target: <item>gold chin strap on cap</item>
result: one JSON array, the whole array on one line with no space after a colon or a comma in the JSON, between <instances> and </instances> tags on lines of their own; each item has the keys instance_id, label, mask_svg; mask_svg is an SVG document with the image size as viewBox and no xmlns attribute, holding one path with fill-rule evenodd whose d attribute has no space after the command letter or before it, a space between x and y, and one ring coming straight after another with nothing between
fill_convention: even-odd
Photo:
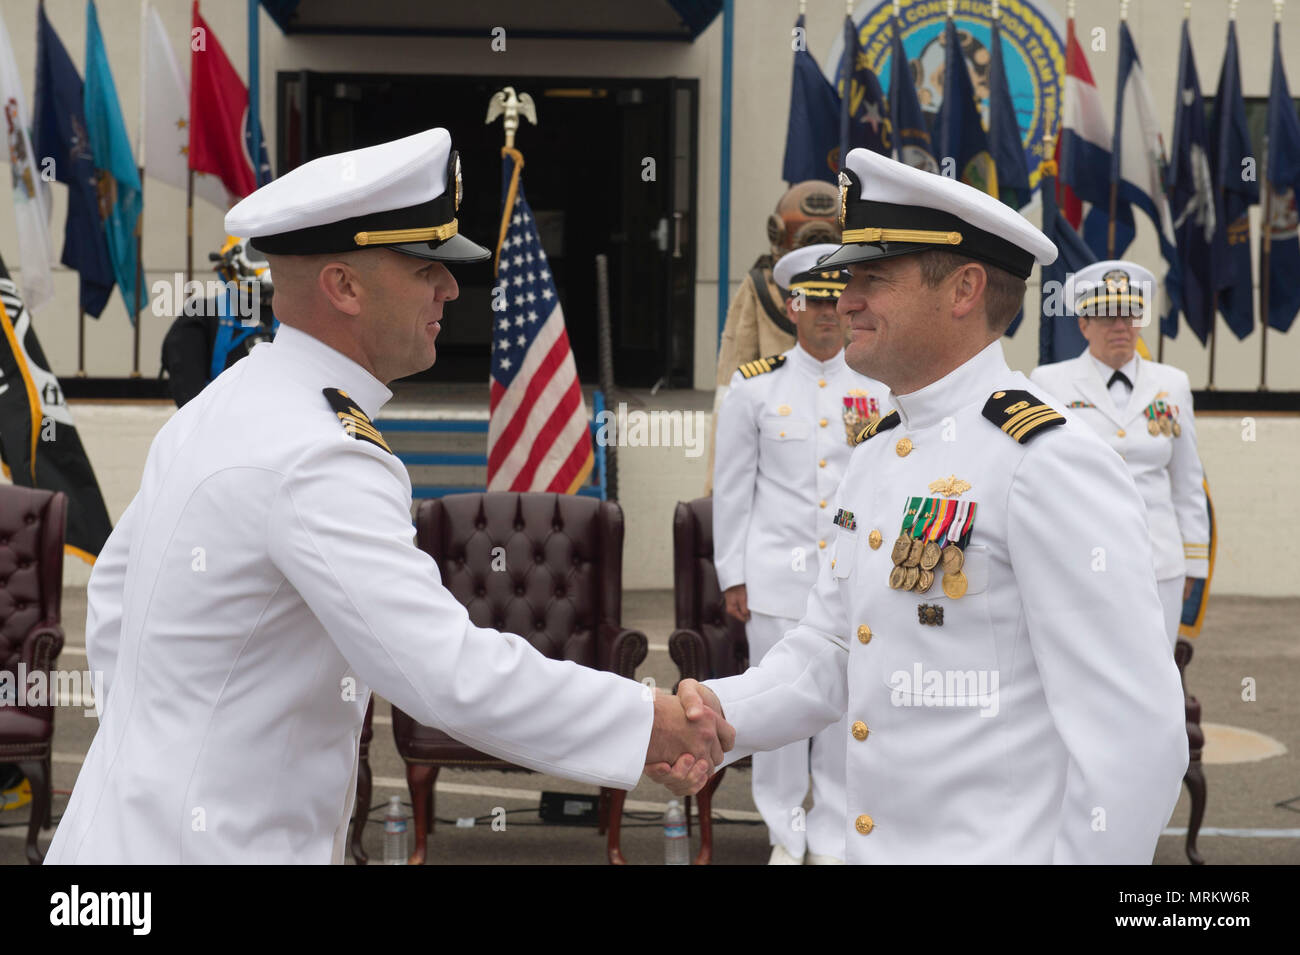
<instances>
[{"instance_id":1,"label":"gold chin strap on cap","mask_svg":"<svg viewBox=\"0 0 1300 955\"><path fill-rule=\"evenodd\" d=\"M942 231L897 229L868 227L857 229L845 229L842 234L842 243L847 244L861 243L902 242L953 245L959 245L963 240L962 234L955 231Z\"/></svg>"},{"instance_id":2,"label":"gold chin strap on cap","mask_svg":"<svg viewBox=\"0 0 1300 955\"><path fill-rule=\"evenodd\" d=\"M438 240L443 241L457 234L458 230L458 220L454 219L449 222L438 226L410 229L370 231L357 232L354 237L354 242L359 246Z\"/></svg>"}]
</instances>

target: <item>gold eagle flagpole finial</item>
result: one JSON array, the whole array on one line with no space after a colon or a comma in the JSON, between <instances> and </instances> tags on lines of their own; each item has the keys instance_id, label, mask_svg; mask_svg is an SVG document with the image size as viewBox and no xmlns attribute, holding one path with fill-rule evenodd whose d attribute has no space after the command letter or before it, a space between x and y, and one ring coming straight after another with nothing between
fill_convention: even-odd
<instances>
[{"instance_id":1,"label":"gold eagle flagpole finial","mask_svg":"<svg viewBox=\"0 0 1300 955\"><path fill-rule=\"evenodd\" d=\"M510 85L493 95L489 103L485 124L489 124L504 115L505 146L513 150L515 133L518 128L520 115L534 125L538 125L534 102L531 96L526 93L517 95L515 89Z\"/></svg>"}]
</instances>

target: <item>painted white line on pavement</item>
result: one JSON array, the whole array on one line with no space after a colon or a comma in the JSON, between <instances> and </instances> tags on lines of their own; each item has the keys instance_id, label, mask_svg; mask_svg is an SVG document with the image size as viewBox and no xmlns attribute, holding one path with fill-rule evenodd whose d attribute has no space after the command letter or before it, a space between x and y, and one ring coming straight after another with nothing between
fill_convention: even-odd
<instances>
[{"instance_id":1,"label":"painted white line on pavement","mask_svg":"<svg viewBox=\"0 0 1300 955\"><path fill-rule=\"evenodd\" d=\"M540 801L541 791L537 790L482 786L471 784L445 783L439 781L435 787L436 792L460 795L491 796L533 802ZM759 812L713 808L713 816L724 819L761 821ZM667 803L639 800L626 800L623 807L628 810L665 812ZM386 788L408 791L406 779L398 777L374 776L373 783L374 788ZM692 813L697 812L698 800L692 800Z\"/></svg>"},{"instance_id":2,"label":"painted white line on pavement","mask_svg":"<svg viewBox=\"0 0 1300 955\"><path fill-rule=\"evenodd\" d=\"M1199 830L1199 836L1220 836L1240 838L1300 838L1300 828L1231 828L1205 827ZM1177 836L1185 836L1188 831L1186 827L1171 827L1163 830L1162 835Z\"/></svg>"}]
</instances>

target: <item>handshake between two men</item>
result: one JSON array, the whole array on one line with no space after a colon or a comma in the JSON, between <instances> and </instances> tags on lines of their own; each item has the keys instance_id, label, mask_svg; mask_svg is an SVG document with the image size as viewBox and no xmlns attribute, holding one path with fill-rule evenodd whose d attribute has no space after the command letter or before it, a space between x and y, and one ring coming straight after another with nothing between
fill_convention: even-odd
<instances>
[{"instance_id":1,"label":"handshake between two men","mask_svg":"<svg viewBox=\"0 0 1300 955\"><path fill-rule=\"evenodd\" d=\"M735 730L724 718L721 704L713 692L694 680L686 679L679 684L676 696L656 690L653 727L644 770L647 777L665 786L677 796L693 795L701 789L735 743Z\"/></svg>"}]
</instances>

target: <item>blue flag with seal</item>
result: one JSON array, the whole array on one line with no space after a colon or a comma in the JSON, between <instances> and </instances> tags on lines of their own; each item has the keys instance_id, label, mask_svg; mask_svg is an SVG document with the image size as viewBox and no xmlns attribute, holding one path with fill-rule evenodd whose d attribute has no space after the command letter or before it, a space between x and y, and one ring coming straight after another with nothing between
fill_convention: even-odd
<instances>
[{"instance_id":1,"label":"blue flag with seal","mask_svg":"<svg viewBox=\"0 0 1300 955\"><path fill-rule=\"evenodd\" d=\"M948 16L944 31L945 66L942 102L939 107L935 128L941 174L948 163L955 163L954 178L996 197L999 193L997 173L975 98L969 71L954 20Z\"/></svg>"},{"instance_id":2,"label":"blue flag with seal","mask_svg":"<svg viewBox=\"0 0 1300 955\"><path fill-rule=\"evenodd\" d=\"M80 279L79 301L81 309L97 318L102 314L115 283L106 237L100 220L95 169L85 123L83 82L64 46L49 22L42 3L38 8L36 87L33 117L33 144L37 155L52 159L55 178L69 188L62 263L78 272Z\"/></svg>"},{"instance_id":3,"label":"blue flag with seal","mask_svg":"<svg viewBox=\"0 0 1300 955\"><path fill-rule=\"evenodd\" d=\"M840 99L807 48L804 16L800 15L796 20L794 42L795 48L790 106L783 166L783 178L792 185L798 182L821 179L834 184L838 183L838 165L834 160L839 144L840 120Z\"/></svg>"},{"instance_id":4,"label":"blue flag with seal","mask_svg":"<svg viewBox=\"0 0 1300 955\"><path fill-rule=\"evenodd\" d=\"M1300 121L1290 94L1281 53L1280 25L1274 22L1272 72L1267 120L1268 148L1266 175L1269 183L1269 202L1265 211L1268 247L1267 290L1267 313L1263 318L1271 327L1284 332L1289 329L1300 307L1300 283L1295 279L1300 273L1300 234L1296 231L1300 221L1296 207L1296 191L1300 189Z\"/></svg>"},{"instance_id":5,"label":"blue flag with seal","mask_svg":"<svg viewBox=\"0 0 1300 955\"><path fill-rule=\"evenodd\" d=\"M935 173L939 172L928 123L920 105L912 64L905 52L902 40L902 23L896 18L892 18L891 47L889 70L889 107L893 140L893 158L908 165Z\"/></svg>"},{"instance_id":6,"label":"blue flag with seal","mask_svg":"<svg viewBox=\"0 0 1300 955\"><path fill-rule=\"evenodd\" d=\"M1088 346L1074 317L1072 303L1066 302L1066 280L1068 276L1097 261L1091 250L1059 210L1056 195L1056 165L1051 159L1042 163L1039 185L1042 204L1043 233L1057 246L1058 256L1051 265L1040 267L1040 298L1039 365L1048 364L1078 357Z\"/></svg>"},{"instance_id":7,"label":"blue flag with seal","mask_svg":"<svg viewBox=\"0 0 1300 955\"><path fill-rule=\"evenodd\" d=\"M842 167L844 157L852 148L865 148L889 156L892 144L891 127L887 104L878 77L866 63L860 48L857 30L851 17L846 15L844 26L844 51L839 86L841 109L838 166Z\"/></svg>"},{"instance_id":8,"label":"blue flag with seal","mask_svg":"<svg viewBox=\"0 0 1300 955\"><path fill-rule=\"evenodd\" d=\"M989 78L989 119L988 142L996 171L1000 199L1012 208L1019 210L1029 203L1032 192L1030 185L1022 137L1003 61L1000 27L996 19L992 26Z\"/></svg>"},{"instance_id":9,"label":"blue flag with seal","mask_svg":"<svg viewBox=\"0 0 1300 955\"><path fill-rule=\"evenodd\" d=\"M1235 23L1231 18L1228 23L1227 42L1210 124L1212 149L1211 162L1216 185L1222 192L1222 198L1227 254L1219 279L1219 308L1233 333L1241 340L1250 334L1254 326L1254 314L1249 207L1259 202L1259 190L1242 93Z\"/></svg>"},{"instance_id":10,"label":"blue flag with seal","mask_svg":"<svg viewBox=\"0 0 1300 955\"><path fill-rule=\"evenodd\" d=\"M1183 20L1172 150L1167 179L1176 246L1180 263L1181 299L1188 326L1204 344L1214 320L1214 298L1220 267L1227 254L1220 203L1213 182L1209 157L1210 144L1202 95L1190 40L1188 20ZM1177 312L1161 317L1161 333L1172 338L1176 337L1178 330Z\"/></svg>"},{"instance_id":11,"label":"blue flag with seal","mask_svg":"<svg viewBox=\"0 0 1300 955\"><path fill-rule=\"evenodd\" d=\"M134 324L139 306L144 304L144 296L137 302L137 290L140 280L136 238L142 209L141 181L123 119L98 20L94 0L87 0L86 76L84 102L86 124L97 180L100 212L113 270L129 316Z\"/></svg>"}]
</instances>

